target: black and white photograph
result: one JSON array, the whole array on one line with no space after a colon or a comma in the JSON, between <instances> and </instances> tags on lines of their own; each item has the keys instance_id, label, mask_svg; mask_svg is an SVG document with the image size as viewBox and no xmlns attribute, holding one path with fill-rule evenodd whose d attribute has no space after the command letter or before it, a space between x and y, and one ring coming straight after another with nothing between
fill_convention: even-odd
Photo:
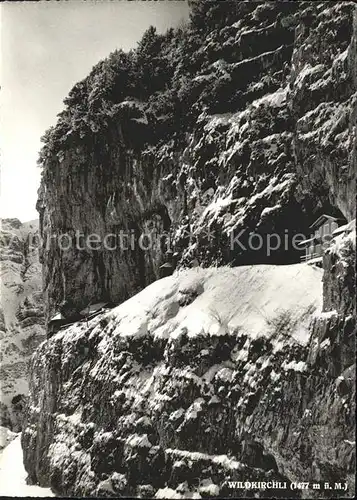
<instances>
[{"instance_id":1,"label":"black and white photograph","mask_svg":"<svg viewBox=\"0 0 357 500\"><path fill-rule=\"evenodd\" d=\"M291 499L347 499L355 497L356 303L355 299L357 128L357 5L354 1L122 0L1 1L0 6L0 164L1 170L0 283L0 497L199 499L252 498Z\"/></svg>"}]
</instances>

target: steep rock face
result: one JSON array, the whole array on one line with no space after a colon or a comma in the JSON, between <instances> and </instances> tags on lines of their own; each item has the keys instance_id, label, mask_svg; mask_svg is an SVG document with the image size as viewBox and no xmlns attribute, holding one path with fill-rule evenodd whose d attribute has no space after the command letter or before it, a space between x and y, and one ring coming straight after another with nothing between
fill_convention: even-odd
<instances>
[{"instance_id":1,"label":"steep rock face","mask_svg":"<svg viewBox=\"0 0 357 500\"><path fill-rule=\"evenodd\" d=\"M292 60L291 91L291 108L295 121L294 148L299 176L305 188L327 193L331 204L340 208L341 212L350 220L355 217L354 188L355 190L357 101L356 88L357 20L356 11L351 11L348 4L337 4L324 9L321 5L317 16L313 13L314 7L310 6L303 12L304 22L297 30Z\"/></svg>"},{"instance_id":2,"label":"steep rock face","mask_svg":"<svg viewBox=\"0 0 357 500\"><path fill-rule=\"evenodd\" d=\"M308 225L323 211L351 219L354 209L354 196L356 97L356 21L354 4L347 2L245 4L234 6L229 11L222 5L203 6L204 16L196 12L191 27L165 39L155 60L166 65L167 73L151 95L140 93L140 82L124 88L121 98L115 89L122 83L126 59L117 61L114 55L95 69L87 79L74 88L57 126L47 139L42 156L43 180L38 204L43 240L42 259L50 315L64 302L70 300L69 309L81 308L91 301L110 300L119 303L157 278L168 246L173 247L179 265L187 265L196 257L201 264L298 262L299 254L292 246L292 239L296 233L308 234ZM266 242L271 232L285 242L268 251ZM83 240L92 233L100 243L96 247L86 245ZM124 233L124 243L110 237L103 245L106 235ZM140 245L139 235L151 234L151 242ZM80 234L82 244L74 244L75 236ZM169 235L169 242L157 236L164 233ZM258 233L252 240L250 232Z\"/></svg>"},{"instance_id":3,"label":"steep rock face","mask_svg":"<svg viewBox=\"0 0 357 500\"><path fill-rule=\"evenodd\" d=\"M38 251L39 244L38 221L32 221L22 224L18 219L3 219L1 225L1 240L0 249L1 271L1 299L0 303L1 353L1 424L17 432L21 429L22 412L28 390L28 362L35 349L44 338L44 311L42 293L41 268Z\"/></svg>"}]
</instances>

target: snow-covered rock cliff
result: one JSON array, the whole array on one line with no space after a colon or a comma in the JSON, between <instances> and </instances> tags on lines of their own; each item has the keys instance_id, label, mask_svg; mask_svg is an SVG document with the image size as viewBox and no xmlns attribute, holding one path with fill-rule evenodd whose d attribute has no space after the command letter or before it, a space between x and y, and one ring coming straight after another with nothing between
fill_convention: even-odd
<instances>
[{"instance_id":1,"label":"snow-covered rock cliff","mask_svg":"<svg viewBox=\"0 0 357 500\"><path fill-rule=\"evenodd\" d=\"M17 219L3 219L1 223L0 248L1 272L1 290L0 305L1 331L0 346L1 350L0 359L1 364L0 375L1 382L0 401L1 419L0 424L18 432L21 428L22 412L28 390L28 362L35 349L45 337L42 289L42 275L38 249L39 245L38 221L31 221L23 224Z\"/></svg>"},{"instance_id":2,"label":"snow-covered rock cliff","mask_svg":"<svg viewBox=\"0 0 357 500\"><path fill-rule=\"evenodd\" d=\"M333 493L335 498L354 495L354 335L356 330L354 288L354 233L338 235L323 257L322 269L299 263L300 252L291 245L297 233L309 234L309 226L322 212L352 221L355 207L356 133L356 5L350 2L204 2L197 0L192 3L191 25L161 36L149 29L133 53L114 52L71 90L56 126L46 134L40 160L44 172L38 201L47 316L60 309L69 316L92 302L110 301L119 305L111 311L61 330L39 346L31 362L30 396L22 438L25 466L31 481L50 487L60 495L175 497L240 496L247 494L228 481L281 481L289 491L274 491L274 495L315 497L331 496L327 489L290 492L290 483L306 481L342 483ZM172 276L156 281L168 244L154 238L164 232L169 235L177 270ZM134 238L122 246L102 245L107 236L122 232ZM252 232L265 243L273 234L283 242L268 251L266 245L248 244ZM139 235L150 232L155 242L145 250L138 245ZM91 248L82 242L91 234L99 245ZM244 232L239 244L231 244L233 236ZM79 233L81 244L72 244ZM273 492L256 491L261 497Z\"/></svg>"}]
</instances>

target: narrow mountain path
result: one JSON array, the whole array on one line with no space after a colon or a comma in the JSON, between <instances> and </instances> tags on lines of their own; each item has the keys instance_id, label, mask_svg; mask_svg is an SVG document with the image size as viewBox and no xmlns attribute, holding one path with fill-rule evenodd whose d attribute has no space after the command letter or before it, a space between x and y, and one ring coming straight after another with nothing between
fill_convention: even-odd
<instances>
[{"instance_id":1,"label":"narrow mountain path","mask_svg":"<svg viewBox=\"0 0 357 500\"><path fill-rule=\"evenodd\" d=\"M53 497L54 495L50 488L44 488L34 485L30 485L26 484L26 480L27 474L23 465L23 455L21 445L21 436L20 434L1 452L0 459L0 496L31 497Z\"/></svg>"}]
</instances>

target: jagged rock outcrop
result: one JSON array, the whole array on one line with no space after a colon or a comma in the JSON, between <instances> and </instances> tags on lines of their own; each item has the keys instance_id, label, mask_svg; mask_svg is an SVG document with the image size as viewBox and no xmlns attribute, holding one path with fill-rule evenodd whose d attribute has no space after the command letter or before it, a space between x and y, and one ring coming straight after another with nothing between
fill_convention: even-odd
<instances>
[{"instance_id":1,"label":"jagged rock outcrop","mask_svg":"<svg viewBox=\"0 0 357 500\"><path fill-rule=\"evenodd\" d=\"M31 221L23 224L17 219L3 219L1 223L0 248L1 274L0 324L1 366L0 370L1 388L1 425L17 432L21 429L22 414L28 390L28 363L31 356L41 341L45 339L44 318L44 310L42 290L41 266L39 262L39 244L38 221Z\"/></svg>"},{"instance_id":2,"label":"jagged rock outcrop","mask_svg":"<svg viewBox=\"0 0 357 500\"><path fill-rule=\"evenodd\" d=\"M291 244L296 233L308 234L308 226L322 211L351 219L354 209L354 173L356 169L355 127L356 119L356 6L351 2L279 2L263 4L228 2L226 6L193 2L192 27L160 37L149 30L134 56L114 53L73 89L57 125L46 137L42 154L43 176L38 205L43 239L42 259L49 310L53 314L62 302L70 299L79 310L91 301L110 300L118 304L157 278L167 244L157 236L167 232L179 265L187 265L196 257L201 264L297 262L300 254ZM272 232L288 243L267 251L267 237ZM85 242L86 237L94 234L98 244L90 247ZM139 235L151 234L151 240L140 246ZM251 232L259 234L247 249ZM112 233L125 235L124 240L111 238ZM242 232L239 245L233 239ZM80 233L81 244L73 243Z\"/></svg>"},{"instance_id":3,"label":"jagged rock outcrop","mask_svg":"<svg viewBox=\"0 0 357 500\"><path fill-rule=\"evenodd\" d=\"M315 9L319 13L316 17L314 5L309 6L304 12L304 23L297 28L296 39L292 58L291 89L291 107L295 122L294 149L299 177L305 189L321 192L325 192L331 204L339 208L348 220L355 218L355 183L356 165L357 81L357 16L356 9L350 10L350 4L337 3L321 5Z\"/></svg>"}]
</instances>

